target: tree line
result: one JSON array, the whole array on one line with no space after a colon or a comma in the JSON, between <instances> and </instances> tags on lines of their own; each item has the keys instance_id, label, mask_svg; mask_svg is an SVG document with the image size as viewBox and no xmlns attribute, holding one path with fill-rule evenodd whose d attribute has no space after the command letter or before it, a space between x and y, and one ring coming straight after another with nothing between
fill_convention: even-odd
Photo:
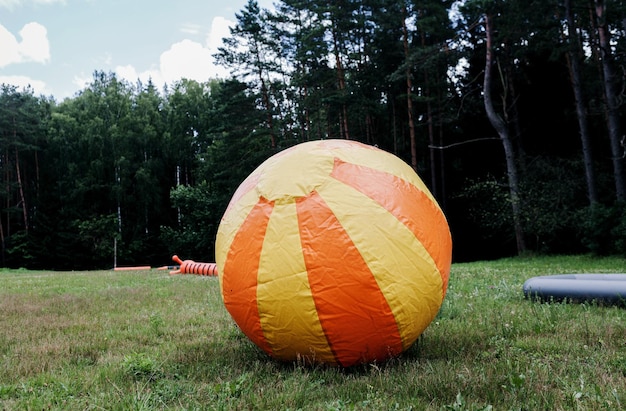
<instances>
[{"instance_id":1,"label":"tree line","mask_svg":"<svg viewBox=\"0 0 626 411\"><path fill-rule=\"evenodd\" d=\"M173 253L199 261L213 261L215 234L222 214L239 183L266 158L302 141L333 138L359 140L396 154L413 167L424 180L446 213L453 237L456 262L531 253L579 253L626 254L623 107L626 8L621 2L598 0L419 0L343 0L327 2L316 0L281 0L272 11L260 8L256 0L248 0L215 59L233 73L229 79L182 80L158 89L151 81L131 83L104 71L95 71L90 85L63 101L5 84L0 91L0 266L55 269L108 268L119 265L165 265Z\"/></svg>"}]
</instances>

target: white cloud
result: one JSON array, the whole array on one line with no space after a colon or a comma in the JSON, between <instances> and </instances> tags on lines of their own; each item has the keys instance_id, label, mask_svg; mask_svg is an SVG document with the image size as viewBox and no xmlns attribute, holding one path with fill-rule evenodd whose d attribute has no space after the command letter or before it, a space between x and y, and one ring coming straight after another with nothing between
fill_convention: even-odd
<instances>
[{"instance_id":1,"label":"white cloud","mask_svg":"<svg viewBox=\"0 0 626 411\"><path fill-rule=\"evenodd\" d=\"M42 25L34 21L23 26L19 33L22 40L20 41L2 25L0 25L0 49L2 49L2 53L0 53L0 67L4 67L13 64L28 62L45 63L50 60L50 48L47 36L47 29Z\"/></svg>"},{"instance_id":2,"label":"white cloud","mask_svg":"<svg viewBox=\"0 0 626 411\"><path fill-rule=\"evenodd\" d=\"M222 38L230 36L229 26L235 24L222 17L215 17L212 22L211 28L207 36L205 45L188 39L172 44L169 49L161 54L158 67L153 67L139 73L133 65L116 66L115 72L118 76L132 83L141 80L144 84L151 80L158 88L162 88L165 84L171 85L180 79L185 78L202 82L218 77L224 78L228 76L228 71L220 66L216 66L213 55L222 44ZM180 30L191 32L195 30L196 26L186 25Z\"/></svg>"},{"instance_id":3,"label":"white cloud","mask_svg":"<svg viewBox=\"0 0 626 411\"><path fill-rule=\"evenodd\" d=\"M210 51L199 43L186 39L172 45L170 48L161 54L158 68L153 67L144 71L138 72L133 65L115 66L115 72L118 77L126 80L133 84L138 80L145 84L150 80L157 88L161 88L166 84L171 85L175 82L185 78L202 82L206 81L215 76L212 66L212 59Z\"/></svg>"},{"instance_id":4,"label":"white cloud","mask_svg":"<svg viewBox=\"0 0 626 411\"><path fill-rule=\"evenodd\" d=\"M170 48L170 49L161 54L160 61L160 70L166 82L171 83L181 78L186 78L201 81L207 81L211 75L212 58L210 50L199 43L186 39L182 41L174 44Z\"/></svg>"},{"instance_id":5,"label":"white cloud","mask_svg":"<svg viewBox=\"0 0 626 411\"><path fill-rule=\"evenodd\" d=\"M49 92L46 89L45 81L34 80L28 77L24 76L0 76L0 84L7 84L15 86L19 89L18 90L24 89L30 85L36 95L45 95Z\"/></svg>"},{"instance_id":6,"label":"white cloud","mask_svg":"<svg viewBox=\"0 0 626 411\"><path fill-rule=\"evenodd\" d=\"M162 88L165 83L162 75L160 70L156 69L151 69L138 73L134 66L130 65L123 66L118 66L115 68L115 72L118 77L124 79L134 85L139 79L144 85L151 81L158 89Z\"/></svg>"},{"instance_id":7,"label":"white cloud","mask_svg":"<svg viewBox=\"0 0 626 411\"><path fill-rule=\"evenodd\" d=\"M7 66L13 63L19 62L20 56L18 49L18 44L16 39L4 26L0 25L0 48L2 49L2 53L0 53L0 68Z\"/></svg>"},{"instance_id":8,"label":"white cloud","mask_svg":"<svg viewBox=\"0 0 626 411\"><path fill-rule=\"evenodd\" d=\"M86 75L83 73L79 74L81 75L75 75L73 78L72 83L80 90L85 89L93 80L93 76L91 75ZM63 97L70 97L68 96L60 96Z\"/></svg>"},{"instance_id":9,"label":"white cloud","mask_svg":"<svg viewBox=\"0 0 626 411\"><path fill-rule=\"evenodd\" d=\"M22 39L19 50L26 60L44 63L50 60L50 47L47 35L47 29L41 24L32 22L25 25L20 32Z\"/></svg>"},{"instance_id":10,"label":"white cloud","mask_svg":"<svg viewBox=\"0 0 626 411\"><path fill-rule=\"evenodd\" d=\"M207 36L206 41L207 46L211 51L213 53L217 52L218 47L219 47L223 44L222 39L230 36L230 26L234 26L235 23L220 16L214 18L212 22L211 29Z\"/></svg>"}]
</instances>

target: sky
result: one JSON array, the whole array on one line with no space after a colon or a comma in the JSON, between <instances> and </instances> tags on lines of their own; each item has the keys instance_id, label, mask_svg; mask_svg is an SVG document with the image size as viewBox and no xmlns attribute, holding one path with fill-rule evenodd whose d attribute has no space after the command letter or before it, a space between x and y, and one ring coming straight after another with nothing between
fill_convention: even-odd
<instances>
[{"instance_id":1,"label":"sky","mask_svg":"<svg viewBox=\"0 0 626 411\"><path fill-rule=\"evenodd\" d=\"M53 96L57 101L73 96L92 80L94 71L115 72L116 76L134 83L139 79L144 83L150 79L160 88L165 84L170 84L182 78L205 81L211 78L228 76L228 72L222 67L215 65L212 55L222 43L222 38L229 37L229 26L236 24L235 14L243 9L248 0L4 0L0 0L0 83L14 85L21 89L29 84L37 95ZM272 0L257 0L261 8L272 8Z\"/></svg>"}]
</instances>

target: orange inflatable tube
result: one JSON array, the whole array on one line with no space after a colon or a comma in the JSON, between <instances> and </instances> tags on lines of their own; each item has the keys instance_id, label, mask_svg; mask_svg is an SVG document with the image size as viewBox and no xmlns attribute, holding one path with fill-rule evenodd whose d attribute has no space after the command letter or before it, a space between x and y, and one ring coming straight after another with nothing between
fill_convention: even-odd
<instances>
[{"instance_id":1,"label":"orange inflatable tube","mask_svg":"<svg viewBox=\"0 0 626 411\"><path fill-rule=\"evenodd\" d=\"M216 276L218 275L216 263L208 263L196 262L192 260L181 260L176 254L171 259L180 265L180 268L176 270L170 272L171 275L178 274L192 274L206 276Z\"/></svg>"}]
</instances>

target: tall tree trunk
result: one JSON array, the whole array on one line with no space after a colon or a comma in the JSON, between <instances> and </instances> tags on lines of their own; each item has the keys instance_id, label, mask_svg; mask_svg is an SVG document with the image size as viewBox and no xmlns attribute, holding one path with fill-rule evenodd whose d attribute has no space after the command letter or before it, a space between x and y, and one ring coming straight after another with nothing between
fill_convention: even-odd
<instances>
[{"instance_id":1,"label":"tall tree trunk","mask_svg":"<svg viewBox=\"0 0 626 411\"><path fill-rule=\"evenodd\" d=\"M122 216L120 194L122 190L121 186L121 182L120 171L119 165L115 165L115 174L116 184L119 188L118 192L116 196L117 216L117 228L118 234L121 239L122 231Z\"/></svg>"},{"instance_id":2,"label":"tall tree trunk","mask_svg":"<svg viewBox=\"0 0 626 411\"><path fill-rule=\"evenodd\" d=\"M4 177L5 191L6 196L5 201L5 210L11 210L11 174L8 166L5 169ZM6 236L10 238L12 225L11 222L11 217L9 213L5 211L6 225ZM3 159L6 166L10 164L8 148L5 148L4 153Z\"/></svg>"},{"instance_id":3,"label":"tall tree trunk","mask_svg":"<svg viewBox=\"0 0 626 411\"><path fill-rule=\"evenodd\" d=\"M437 159L434 147L435 146L434 125L434 121L432 111L432 105L430 101L426 102L426 108L427 126L429 141L430 170L431 176L431 189L435 197L439 199L439 192L437 182ZM429 95L428 90L428 86L426 86L425 93L428 101ZM428 75L424 74L426 75L425 80L428 84Z\"/></svg>"},{"instance_id":4,"label":"tall tree trunk","mask_svg":"<svg viewBox=\"0 0 626 411\"><path fill-rule=\"evenodd\" d=\"M274 149L276 148L276 137L274 132L273 117L269 95L269 92L264 78L263 73L261 68L259 68L258 74L261 85L261 91L263 103L266 111L267 123L267 127L270 135L271 143L271 148Z\"/></svg>"},{"instance_id":5,"label":"tall tree trunk","mask_svg":"<svg viewBox=\"0 0 626 411\"><path fill-rule=\"evenodd\" d=\"M447 194L446 183L445 160L445 155L444 150L439 150L439 161L440 175L439 173L440 181L440 188L441 186L439 201L441 207L445 212L447 209ZM444 138L443 125L439 124L439 145L443 147ZM441 115L440 117L440 122L441 124ZM441 103L439 106L441 107Z\"/></svg>"},{"instance_id":6,"label":"tall tree trunk","mask_svg":"<svg viewBox=\"0 0 626 411\"><path fill-rule=\"evenodd\" d=\"M302 141L309 141L311 132L310 128L311 126L310 109L308 105L305 105L304 112L304 117L302 121L303 122L302 127ZM308 86L304 85L306 86L299 88L300 97L300 101L303 102L307 100L308 96Z\"/></svg>"},{"instance_id":7,"label":"tall tree trunk","mask_svg":"<svg viewBox=\"0 0 626 411\"><path fill-rule=\"evenodd\" d=\"M350 140L350 135L348 125L348 113L345 101L345 94L346 86L345 75L341 56L341 52L339 44L339 35L336 27L336 23L333 21L333 26L332 31L334 50L336 65L336 72L339 92L341 97L340 131L341 137Z\"/></svg>"},{"instance_id":8,"label":"tall tree trunk","mask_svg":"<svg viewBox=\"0 0 626 411\"><path fill-rule=\"evenodd\" d=\"M429 142L430 169L431 179L431 189L435 198L439 197L437 181L436 163L437 163L435 151L434 122L432 111L431 95L430 90L430 79L428 70L425 66L423 70L424 80L424 95L426 99L426 108L427 130ZM424 30L420 30L420 35L421 45L423 49L426 49L426 42Z\"/></svg>"},{"instance_id":9,"label":"tall tree trunk","mask_svg":"<svg viewBox=\"0 0 626 411\"><path fill-rule=\"evenodd\" d=\"M28 212L27 207L21 175L19 156L17 145L15 145L14 148L15 160L16 178L20 200L22 207L22 211L24 223L24 228L27 234L28 232ZM13 140L16 144L18 140L16 129L18 127L15 123L17 119L13 118Z\"/></svg>"},{"instance_id":10,"label":"tall tree trunk","mask_svg":"<svg viewBox=\"0 0 626 411\"><path fill-rule=\"evenodd\" d=\"M398 153L398 137L397 126L396 105L396 101L395 96L391 95L392 98L388 99L391 101L392 108L392 112L393 142L393 153L397 155Z\"/></svg>"},{"instance_id":11,"label":"tall tree trunk","mask_svg":"<svg viewBox=\"0 0 626 411\"><path fill-rule=\"evenodd\" d=\"M595 173L593 165L593 156L588 126L587 109L586 111L582 87L582 82L580 62L580 57L582 48L578 40L577 31L571 7L571 0L565 0L564 2L567 24L567 40L571 48L566 55L574 97L580 136L581 140L587 188L587 194L590 205L592 206L598 202Z\"/></svg>"},{"instance_id":12,"label":"tall tree trunk","mask_svg":"<svg viewBox=\"0 0 626 411\"><path fill-rule=\"evenodd\" d=\"M494 108L491 94L492 74L492 68L494 60L493 51L493 29L490 15L486 14L485 19L486 43L486 61L484 77L484 103L488 119L498 134L503 144L507 168L507 173L514 226L518 254L525 252L526 248L521 221L521 208L519 190L518 174L513 147L507 126L500 116L496 112Z\"/></svg>"},{"instance_id":13,"label":"tall tree trunk","mask_svg":"<svg viewBox=\"0 0 626 411\"><path fill-rule=\"evenodd\" d=\"M16 177L20 199L22 206L22 211L24 223L24 228L27 234L29 229L28 218L28 213L25 195L21 175L19 156L17 147L15 147L15 157Z\"/></svg>"},{"instance_id":14,"label":"tall tree trunk","mask_svg":"<svg viewBox=\"0 0 626 411\"><path fill-rule=\"evenodd\" d=\"M506 91L503 99L505 102L506 106L503 112L504 120L509 127L507 129L511 130L513 133L510 139L513 144L513 149L516 154L516 159L517 169L523 173L526 169L526 158L523 141L522 125L521 125L517 102L518 96L515 81L506 81ZM514 78L512 65L506 64L504 71L504 79L510 79Z\"/></svg>"},{"instance_id":15,"label":"tall tree trunk","mask_svg":"<svg viewBox=\"0 0 626 411\"><path fill-rule=\"evenodd\" d=\"M372 144L373 142L373 130L374 126L373 124L372 115L368 112L365 116L365 124L366 136L366 140L368 144Z\"/></svg>"},{"instance_id":16,"label":"tall tree trunk","mask_svg":"<svg viewBox=\"0 0 626 411\"><path fill-rule=\"evenodd\" d=\"M406 69L405 73L406 77L407 97L407 102L408 120L411 155L411 165L414 170L417 171L417 158L416 147L415 128L413 116L412 91L412 79L411 66L409 63L409 54L408 31L406 24L407 12L406 6L403 5L402 10L403 45L406 64Z\"/></svg>"},{"instance_id":17,"label":"tall tree trunk","mask_svg":"<svg viewBox=\"0 0 626 411\"><path fill-rule=\"evenodd\" d=\"M624 170L623 166L625 153L622 138L619 115L618 111L619 107L618 101L619 95L616 84L616 75L612 64L613 58L613 53L611 52L610 35L606 22L606 6L604 0L594 0L596 20L603 73L604 77L603 81L607 107L607 120L608 130L611 147L612 159L616 192L616 200L620 202L626 200L626 187L624 177Z\"/></svg>"}]
</instances>

